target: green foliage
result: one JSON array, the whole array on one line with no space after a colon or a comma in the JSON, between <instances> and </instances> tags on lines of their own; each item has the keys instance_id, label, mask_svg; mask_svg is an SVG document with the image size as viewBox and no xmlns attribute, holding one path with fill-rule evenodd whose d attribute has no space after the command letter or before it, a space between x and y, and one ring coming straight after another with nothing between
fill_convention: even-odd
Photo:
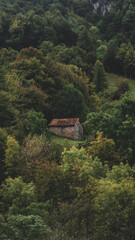
<instances>
[{"instance_id":1,"label":"green foliage","mask_svg":"<svg viewBox=\"0 0 135 240\"><path fill-rule=\"evenodd\" d=\"M22 77L27 80L27 84L31 83L35 83L37 87L43 84L43 81L45 77L44 67L43 62L43 54L36 49L31 47L30 48L22 49L16 60L13 62L12 67L19 76L20 77Z\"/></svg>"},{"instance_id":2,"label":"green foliage","mask_svg":"<svg viewBox=\"0 0 135 240\"><path fill-rule=\"evenodd\" d=\"M78 39L77 46L78 46L83 49L87 51L92 51L92 48L96 49L95 48L95 40L90 34L84 26L81 26Z\"/></svg>"},{"instance_id":3,"label":"green foliage","mask_svg":"<svg viewBox=\"0 0 135 240\"><path fill-rule=\"evenodd\" d=\"M95 211L96 209L95 218L95 224L96 222L95 229L94 238L98 240L102 238L102 239L107 240L108 238L111 239L129 239L134 236L134 232L133 228L134 222L135 220L133 216L134 210L134 200L135 196L134 189L134 183L133 179L126 180L124 178L121 182L117 183L114 181L105 180L100 180L99 185L100 189L99 193L95 199Z\"/></svg>"},{"instance_id":4,"label":"green foliage","mask_svg":"<svg viewBox=\"0 0 135 240\"><path fill-rule=\"evenodd\" d=\"M7 140L7 133L5 129L1 128L0 129L0 159L3 160L4 159L6 146Z\"/></svg>"},{"instance_id":5,"label":"green foliage","mask_svg":"<svg viewBox=\"0 0 135 240\"><path fill-rule=\"evenodd\" d=\"M10 178L6 179L5 183L2 184L0 191L1 201L0 199L1 211L2 213L7 214L7 216L6 220L2 219L1 225L2 225L1 233L3 238L7 239L28 239L28 240L32 238L35 239L42 239L50 233L50 228L44 223L48 221L48 214L46 208L46 204L38 204L36 197L35 188L34 184L32 183L27 183L29 184L24 183L20 177L14 179Z\"/></svg>"},{"instance_id":6,"label":"green foliage","mask_svg":"<svg viewBox=\"0 0 135 240\"><path fill-rule=\"evenodd\" d=\"M132 66L134 66L135 58L135 52L134 48L129 41L128 44L123 43L121 44L119 49L118 50L116 57L117 58L119 59L121 64L123 65L123 70L126 78L127 73L127 70Z\"/></svg>"},{"instance_id":7,"label":"green foliage","mask_svg":"<svg viewBox=\"0 0 135 240\"><path fill-rule=\"evenodd\" d=\"M135 166L133 167L131 167L127 162L125 165L121 162L119 165L115 165L113 166L111 171L108 171L106 177L107 175L107 179L112 181L113 180L117 182L118 183L119 183L123 180L125 179L129 180L130 178L134 178Z\"/></svg>"},{"instance_id":8,"label":"green foliage","mask_svg":"<svg viewBox=\"0 0 135 240\"><path fill-rule=\"evenodd\" d=\"M40 111L39 113L33 110L30 110L28 113L28 117L29 125L30 133L33 137L34 134L42 135L40 134L46 134L47 132L47 124L46 119L45 119L43 114Z\"/></svg>"},{"instance_id":9,"label":"green foliage","mask_svg":"<svg viewBox=\"0 0 135 240\"><path fill-rule=\"evenodd\" d=\"M10 126L12 122L14 119L14 109L9 97L8 93L2 90L0 92L0 127L5 127Z\"/></svg>"},{"instance_id":10,"label":"green foliage","mask_svg":"<svg viewBox=\"0 0 135 240\"><path fill-rule=\"evenodd\" d=\"M52 49L51 53L47 55L49 56L57 61L58 61L65 64L70 64L75 65L80 68L81 68L83 72L85 71L89 76L90 74L90 70L91 66L89 64L89 56L86 60L86 51L78 47L74 46L70 47L70 48L63 44L59 45L58 45Z\"/></svg>"},{"instance_id":11,"label":"green foliage","mask_svg":"<svg viewBox=\"0 0 135 240\"><path fill-rule=\"evenodd\" d=\"M82 119L85 119L86 111L87 109L84 100L83 96L80 91L79 91L72 86L74 85L68 85L70 86L65 86L58 94L56 97L55 101L54 114L57 118L73 118L78 117Z\"/></svg>"},{"instance_id":12,"label":"green foliage","mask_svg":"<svg viewBox=\"0 0 135 240\"><path fill-rule=\"evenodd\" d=\"M7 141L5 153L5 163L7 171L6 174L7 174L12 177L14 177L18 175L19 173L17 172L18 168L19 160L19 156L20 148L19 144L13 137L9 136L7 137Z\"/></svg>"},{"instance_id":13,"label":"green foliage","mask_svg":"<svg viewBox=\"0 0 135 240\"><path fill-rule=\"evenodd\" d=\"M10 63L11 63L16 59L18 52L15 50L11 48L1 48L0 51L0 64L2 68L2 66L6 69L4 70L8 70L10 67Z\"/></svg>"},{"instance_id":14,"label":"green foliage","mask_svg":"<svg viewBox=\"0 0 135 240\"><path fill-rule=\"evenodd\" d=\"M116 55L118 51L118 40L116 39L110 39L110 41L108 41L107 46L107 51L106 58L104 63L105 67L108 72L119 72L120 69L118 68L120 68L118 60L116 59Z\"/></svg>"},{"instance_id":15,"label":"green foliage","mask_svg":"<svg viewBox=\"0 0 135 240\"><path fill-rule=\"evenodd\" d=\"M106 71L127 76L135 79L135 4L133 0L120 0L116 1L108 0L67 0L32 0L1 0L0 5L0 147L0 240L28 240L32 239L67 240L71 239L84 240L92 239L97 240L129 240L134 239L135 233L134 227L135 223L135 193L134 189L135 169L134 163L135 157L135 103L132 97L128 96L129 85L125 82L118 81L112 93L107 90L107 82L104 67ZM84 129L88 139L82 144L84 148L71 147L66 141L62 144L53 142L47 135L47 123L54 117L62 118L79 117L84 122ZM49 224L53 232L51 235ZM110 78L110 84L114 84ZM86 120L86 112L89 113ZM8 178L4 180L7 173ZM46 203L48 199L50 204Z\"/></svg>"},{"instance_id":16,"label":"green foliage","mask_svg":"<svg viewBox=\"0 0 135 240\"><path fill-rule=\"evenodd\" d=\"M56 17L58 18L55 18L55 22L53 18L53 28L55 29L56 33L56 44L64 43L65 44L68 46L75 45L77 40L77 34L72 28L72 27L68 21L64 17L60 16Z\"/></svg>"},{"instance_id":17,"label":"green foliage","mask_svg":"<svg viewBox=\"0 0 135 240\"><path fill-rule=\"evenodd\" d=\"M106 58L107 52L107 46L106 45L102 45L98 47L96 51L96 53L97 59L101 61L102 62L104 62Z\"/></svg>"},{"instance_id":18,"label":"green foliage","mask_svg":"<svg viewBox=\"0 0 135 240\"><path fill-rule=\"evenodd\" d=\"M101 111L98 113L94 113L88 114L87 119L84 125L85 130L88 135L95 135L97 131L102 131L106 137L114 139L116 146L116 150L117 148L120 154L120 155L130 162L130 164L133 164L134 160L134 138L133 134L134 130L134 126L135 106L135 102L129 97L125 95L119 102L116 102L109 112L110 113L104 113Z\"/></svg>"},{"instance_id":19,"label":"green foliage","mask_svg":"<svg viewBox=\"0 0 135 240\"><path fill-rule=\"evenodd\" d=\"M123 120L126 119L127 115L132 117L133 119L135 115L135 102L128 94L124 96L119 100L121 101L116 102L116 104L114 106L113 111L116 116L117 113L117 116Z\"/></svg>"},{"instance_id":20,"label":"green foliage","mask_svg":"<svg viewBox=\"0 0 135 240\"><path fill-rule=\"evenodd\" d=\"M1 240L6 240L8 236L9 232L9 228L7 223L6 223L4 218L0 213L0 232Z\"/></svg>"},{"instance_id":21,"label":"green foliage","mask_svg":"<svg viewBox=\"0 0 135 240\"><path fill-rule=\"evenodd\" d=\"M73 239L80 239L78 240L84 239L88 239L88 237L92 235L93 228L94 212L95 214L94 207L94 201L93 201L97 194L98 188L97 190L96 184L97 186L97 181L93 178L91 177L86 187L80 188L77 189L77 194L76 198L71 201L73 202L67 202L59 205L59 213L60 221L64 226L64 230L68 233L70 237L73 236Z\"/></svg>"},{"instance_id":22,"label":"green foliage","mask_svg":"<svg viewBox=\"0 0 135 240\"><path fill-rule=\"evenodd\" d=\"M33 183L29 183L29 184L24 183L21 177L17 178L14 179L10 178L9 178L5 180L5 183L3 183L0 190L1 198L2 211L5 212L5 211L11 214L27 214L27 210L30 205L36 201L35 188Z\"/></svg>"},{"instance_id":23,"label":"green foliage","mask_svg":"<svg viewBox=\"0 0 135 240\"><path fill-rule=\"evenodd\" d=\"M110 137L113 132L113 127L112 125L113 119L112 115L102 111L98 111L100 112L93 112L88 114L86 120L83 125L84 127L85 133L88 135L95 136L98 131L101 132L102 132L108 137L109 135Z\"/></svg>"},{"instance_id":24,"label":"green foliage","mask_svg":"<svg viewBox=\"0 0 135 240\"><path fill-rule=\"evenodd\" d=\"M133 44L134 42L134 27L133 23L134 19L135 5L134 1L126 0L122 1L116 1L113 3L109 12L104 18L101 25L101 31L107 39L110 39L114 37L118 39L121 43L123 39L128 41L130 40ZM121 38L122 36L122 40Z\"/></svg>"},{"instance_id":25,"label":"green foliage","mask_svg":"<svg viewBox=\"0 0 135 240\"><path fill-rule=\"evenodd\" d=\"M97 38L100 39L100 32L98 27L93 25L89 30L92 36L93 35L97 40Z\"/></svg>"},{"instance_id":26,"label":"green foliage","mask_svg":"<svg viewBox=\"0 0 135 240\"><path fill-rule=\"evenodd\" d=\"M120 84L118 86L118 91L122 94L123 94L128 91L130 90L130 89L129 85L127 81L122 81L124 82L120 82Z\"/></svg>"},{"instance_id":27,"label":"green foliage","mask_svg":"<svg viewBox=\"0 0 135 240\"><path fill-rule=\"evenodd\" d=\"M69 66L63 65L65 64L56 63L48 57L44 58L41 52L34 48L30 47L31 48L23 49L21 50L16 60L12 63L12 67L11 71L7 75L7 79L6 84L7 82L8 89L11 93L11 100L15 105L18 110L24 114L21 115L26 115L26 109L28 110L32 109L37 112L41 112L46 114L46 118L50 120L50 115L52 115L52 111L54 100L54 96L66 85L72 83L76 89L77 87L76 94L78 89L84 95L80 97L80 93L78 92L79 97L82 98L82 104L81 109L79 114L84 114L83 107L86 108L83 100L83 96L85 96L85 101L89 102L88 101L88 92L87 88L89 79L86 76L82 71L82 70L73 65ZM24 136L27 134L24 125ZM27 125L27 123L24 124Z\"/></svg>"},{"instance_id":28,"label":"green foliage","mask_svg":"<svg viewBox=\"0 0 135 240\"><path fill-rule=\"evenodd\" d=\"M16 216L9 216L8 218L8 222L10 234L9 239L19 240L23 239L30 240L32 239L37 240L35 239L44 240L51 232L48 226L46 226L42 218L38 216L29 215L29 216L18 215Z\"/></svg>"},{"instance_id":29,"label":"green foliage","mask_svg":"<svg viewBox=\"0 0 135 240\"><path fill-rule=\"evenodd\" d=\"M50 41L44 41L40 44L39 48L40 50L43 54L45 56L52 52L54 47L54 44Z\"/></svg>"},{"instance_id":30,"label":"green foliage","mask_svg":"<svg viewBox=\"0 0 135 240\"><path fill-rule=\"evenodd\" d=\"M65 173L71 172L75 170L76 167L79 171L79 167L81 167L85 161L88 161L88 158L86 154L85 155L85 150L83 148L79 150L75 147L74 146L68 151L67 152L66 148L62 154L63 158L62 159L63 163L62 164L62 168Z\"/></svg>"},{"instance_id":31,"label":"green foliage","mask_svg":"<svg viewBox=\"0 0 135 240\"><path fill-rule=\"evenodd\" d=\"M109 139L105 137L103 137L103 133L101 132L97 132L97 136L95 140L91 141L90 146L87 147L87 153L94 158L97 156L100 160L104 163L108 162L109 166L114 166L112 165L117 164L120 159L119 158L118 154L116 154L115 149L115 144L113 140L114 139Z\"/></svg>"},{"instance_id":32,"label":"green foliage","mask_svg":"<svg viewBox=\"0 0 135 240\"><path fill-rule=\"evenodd\" d=\"M130 164L134 164L134 154L135 148L134 146L135 142L135 138L133 133L135 130L135 120L130 117L127 116L125 120L123 121L122 122L120 127L119 125L118 134L117 132L118 136L119 151L124 155L125 152L125 157L128 159ZM127 145L127 141L128 139L128 143Z\"/></svg>"},{"instance_id":33,"label":"green foliage","mask_svg":"<svg viewBox=\"0 0 135 240\"><path fill-rule=\"evenodd\" d=\"M9 71L11 62L14 61L17 55L17 51L13 50L15 49L8 48L10 49L2 48L0 50L0 90L5 90L6 92L7 88L6 79L6 75L8 72Z\"/></svg>"},{"instance_id":34,"label":"green foliage","mask_svg":"<svg viewBox=\"0 0 135 240\"><path fill-rule=\"evenodd\" d=\"M33 136L28 136L25 140L23 145L21 149L20 155L19 166L19 173L23 178L25 181L29 181L33 180L35 182L36 180L36 176L40 178L40 174L37 173L41 171L44 170L44 164L46 167L46 164L59 162L61 158L61 153L63 149L63 148L61 145L54 143L49 142L45 135L39 135L41 136L35 135L32 137Z\"/></svg>"},{"instance_id":35,"label":"green foliage","mask_svg":"<svg viewBox=\"0 0 135 240\"><path fill-rule=\"evenodd\" d=\"M122 96L120 95L124 94L130 90L129 84L128 81L124 80L126 81L122 81L118 84L116 92L115 90L113 94L113 99L119 100L118 99Z\"/></svg>"},{"instance_id":36,"label":"green foliage","mask_svg":"<svg viewBox=\"0 0 135 240\"><path fill-rule=\"evenodd\" d=\"M97 60L94 66L94 76L93 81L95 85L95 88L96 92L101 92L107 87L107 83L104 69L103 64L98 60Z\"/></svg>"},{"instance_id":37,"label":"green foliage","mask_svg":"<svg viewBox=\"0 0 135 240\"><path fill-rule=\"evenodd\" d=\"M5 129L0 128L0 184L3 179L4 181L4 171L5 169L4 170L5 165L4 162L5 154L7 139L7 133Z\"/></svg>"}]
</instances>

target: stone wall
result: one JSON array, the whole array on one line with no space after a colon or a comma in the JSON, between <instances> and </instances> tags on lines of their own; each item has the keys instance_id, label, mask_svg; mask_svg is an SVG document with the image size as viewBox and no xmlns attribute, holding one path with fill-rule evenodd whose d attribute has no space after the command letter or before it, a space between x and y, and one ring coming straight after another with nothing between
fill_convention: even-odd
<instances>
[{"instance_id":1,"label":"stone wall","mask_svg":"<svg viewBox=\"0 0 135 240\"><path fill-rule=\"evenodd\" d=\"M72 126L68 127L51 127L49 128L50 130L51 131L55 134L59 136L67 137L70 138L74 139L74 136L75 126Z\"/></svg>"},{"instance_id":2,"label":"stone wall","mask_svg":"<svg viewBox=\"0 0 135 240\"><path fill-rule=\"evenodd\" d=\"M75 126L61 127L49 127L50 131L51 131L55 134L59 136L65 137L73 139L83 139L83 129L80 123L81 122L77 122Z\"/></svg>"},{"instance_id":3,"label":"stone wall","mask_svg":"<svg viewBox=\"0 0 135 240\"><path fill-rule=\"evenodd\" d=\"M83 134L83 128L81 124L79 123L81 122L77 122L75 126L74 137L74 139L83 139L84 135Z\"/></svg>"}]
</instances>

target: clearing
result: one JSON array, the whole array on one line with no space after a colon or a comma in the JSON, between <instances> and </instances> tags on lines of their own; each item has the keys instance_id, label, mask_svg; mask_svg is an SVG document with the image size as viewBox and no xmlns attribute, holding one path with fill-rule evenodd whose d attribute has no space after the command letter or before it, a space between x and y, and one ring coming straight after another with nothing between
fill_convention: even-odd
<instances>
[{"instance_id":1,"label":"clearing","mask_svg":"<svg viewBox=\"0 0 135 240\"><path fill-rule=\"evenodd\" d=\"M67 143L66 142L71 145L78 145L76 144L81 143L85 142L82 140L73 140L68 138L55 135L52 134L51 137L52 141L56 143L63 144Z\"/></svg>"},{"instance_id":2,"label":"clearing","mask_svg":"<svg viewBox=\"0 0 135 240\"><path fill-rule=\"evenodd\" d=\"M130 88L130 93L133 99L135 100L135 80L126 78L122 76L117 75L112 73L108 73L107 75L107 79L109 83L109 87L108 90L110 93L116 90L117 88L117 84L122 81L126 80L129 84Z\"/></svg>"}]
</instances>

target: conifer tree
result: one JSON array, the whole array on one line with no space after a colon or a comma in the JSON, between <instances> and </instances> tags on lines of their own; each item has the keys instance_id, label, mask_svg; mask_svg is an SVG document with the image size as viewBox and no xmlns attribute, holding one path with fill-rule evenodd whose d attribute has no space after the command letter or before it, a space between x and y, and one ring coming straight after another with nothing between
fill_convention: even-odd
<instances>
[{"instance_id":1,"label":"conifer tree","mask_svg":"<svg viewBox=\"0 0 135 240\"><path fill-rule=\"evenodd\" d=\"M104 90L107 86L107 83L105 73L104 67L102 63L98 60L97 60L94 66L94 77L93 82L94 80L95 88L96 92L100 92Z\"/></svg>"}]
</instances>

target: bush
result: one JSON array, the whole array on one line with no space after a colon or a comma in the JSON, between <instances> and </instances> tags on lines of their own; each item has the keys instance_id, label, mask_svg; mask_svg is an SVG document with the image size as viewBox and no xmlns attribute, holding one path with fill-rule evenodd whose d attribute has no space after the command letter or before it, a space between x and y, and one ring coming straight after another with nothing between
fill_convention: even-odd
<instances>
[{"instance_id":1,"label":"bush","mask_svg":"<svg viewBox=\"0 0 135 240\"><path fill-rule=\"evenodd\" d=\"M125 81L121 81L117 86L117 90L113 92L113 94L112 99L115 100L119 100L121 95L125 93L130 90L130 87L128 81L124 80Z\"/></svg>"}]
</instances>

